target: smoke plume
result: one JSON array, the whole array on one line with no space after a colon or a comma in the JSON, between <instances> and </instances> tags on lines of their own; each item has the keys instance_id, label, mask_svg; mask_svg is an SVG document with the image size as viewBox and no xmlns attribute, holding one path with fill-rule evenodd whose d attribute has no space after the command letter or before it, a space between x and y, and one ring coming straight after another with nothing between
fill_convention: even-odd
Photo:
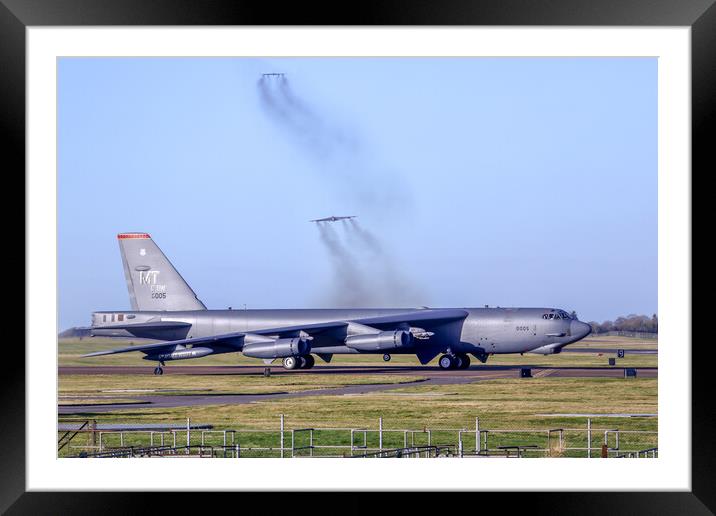
<instances>
[{"instance_id":1,"label":"smoke plume","mask_svg":"<svg viewBox=\"0 0 716 516\"><path fill-rule=\"evenodd\" d=\"M259 98L264 111L289 140L296 145L315 162L317 171L326 185L334 189L350 209L366 209L386 215L398 216L401 212L394 207L410 208L410 193L397 174L385 166L375 161L375 153L365 151L365 145L361 143L356 133L344 124L340 125L331 122L328 117L294 91L286 77L262 76L258 83Z\"/></svg>"},{"instance_id":2,"label":"smoke plume","mask_svg":"<svg viewBox=\"0 0 716 516\"><path fill-rule=\"evenodd\" d=\"M341 221L340 227L328 222L317 223L321 242L330 255L334 269L334 280L329 295L329 301L337 306L350 307L390 306L399 307L415 307L424 302L424 296L413 282L409 281L399 269L395 267L384 247L376 236L351 219L349 222Z\"/></svg>"},{"instance_id":3,"label":"smoke plume","mask_svg":"<svg viewBox=\"0 0 716 516\"><path fill-rule=\"evenodd\" d=\"M397 217L410 209L410 194L398 177L388 168L374 162L373 153L367 153L353 131L333 124L312 105L294 92L285 76L262 76L258 83L259 96L263 110L291 141L300 147L314 161L326 184L334 188L348 209L371 213L385 219ZM408 281L395 266L385 247L375 235L351 219L337 224L329 222L317 223L320 241L330 257L335 277L327 300L334 305L347 307L392 306L416 306L424 301L413 282Z\"/></svg>"}]
</instances>

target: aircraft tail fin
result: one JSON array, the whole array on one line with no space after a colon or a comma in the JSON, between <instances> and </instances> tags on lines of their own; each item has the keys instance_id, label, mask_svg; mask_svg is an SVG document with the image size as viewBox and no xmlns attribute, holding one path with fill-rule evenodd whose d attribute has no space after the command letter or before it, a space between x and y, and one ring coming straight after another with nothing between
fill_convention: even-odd
<instances>
[{"instance_id":1,"label":"aircraft tail fin","mask_svg":"<svg viewBox=\"0 0 716 516\"><path fill-rule=\"evenodd\" d=\"M198 310L206 310L205 305L199 300L194 292L147 233L121 233L117 235L131 304L133 310L155 310L159 311Z\"/></svg>"}]
</instances>

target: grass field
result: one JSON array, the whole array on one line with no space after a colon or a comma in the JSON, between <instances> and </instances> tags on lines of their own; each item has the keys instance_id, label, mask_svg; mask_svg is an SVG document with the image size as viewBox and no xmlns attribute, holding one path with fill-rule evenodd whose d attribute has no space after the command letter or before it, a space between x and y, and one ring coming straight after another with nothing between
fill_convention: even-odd
<instances>
[{"instance_id":1,"label":"grass field","mask_svg":"<svg viewBox=\"0 0 716 516\"><path fill-rule=\"evenodd\" d=\"M217 405L155 409L134 407L110 413L86 413L71 419L93 419L100 423L184 423L188 417L195 422L211 422L216 429L233 429L243 431L239 439L243 447L258 446L275 446L280 414L284 414L287 431L298 428L367 428L375 430L381 416L385 430L430 428L433 432L433 443L440 440L454 442L456 433L441 429L474 429L476 416L480 421L480 429L490 429L491 446L518 444L533 444L545 447L545 430L561 428L567 429L566 438L570 446L586 446L586 417L549 417L542 414L589 413L657 413L657 379L550 378L481 380L472 384L436 386L407 386L396 390L358 395L326 396L267 401L238 405ZM657 431L658 418L593 418L593 447L598 448L604 429ZM623 434L621 448L646 449L657 445L656 434ZM252 378L235 377L232 390L257 388ZM403 431L385 434L384 446L391 446L390 435L399 447ZM177 376L178 380L192 379L209 386L215 379ZM327 442L339 443L348 433L324 436ZM381 382L395 381L390 375L382 375ZM86 376L73 385L79 388L86 380ZM102 386L110 388L113 381L108 379ZM496 433L495 430L512 430L514 433ZM116 386L122 379L114 376ZM374 431L368 439L376 440Z\"/></svg>"},{"instance_id":2,"label":"grass field","mask_svg":"<svg viewBox=\"0 0 716 516\"><path fill-rule=\"evenodd\" d=\"M410 437L414 444L427 444L425 429L431 429L432 443L455 443L458 429L473 429L464 438L466 447L475 448L475 418L479 418L481 430L489 430L490 447L531 444L544 448L548 446L547 429L563 429L567 447L586 447L586 417L548 416L554 414L657 413L657 378L544 378L484 380L458 385L431 385L411 383L393 390L353 395L331 395L269 400L246 404L231 404L168 408L151 408L139 405L107 413L83 413L59 420L95 420L99 423L185 423L187 418L196 423L211 423L216 430L236 429L242 449L278 446L279 417L284 414L286 433L284 446L290 446L290 430L301 428L366 428L365 440L369 447L377 446L378 417L383 419L384 447L400 447L407 438L404 429L418 431ZM149 393L176 396L195 394L252 394L302 391L361 384L391 384L421 380L419 373L409 376L388 373L377 375L324 375L307 373L266 376L256 375L76 375L59 375L60 404L132 402ZM592 447L599 448L606 429L620 428L622 449L644 449L657 446L658 418L598 418L592 418ZM82 340L60 343L59 365L153 365L140 359L139 353L80 360L79 354L118 346L116 342ZM607 359L615 354L563 353L558 355L507 355L490 357L487 365L607 366ZM657 342L618 337L602 337L582 340L574 347L657 349ZM336 356L330 365L418 365L416 357L397 355L387 364L375 355ZM195 360L174 362L170 365L261 365L260 361L248 359L238 353ZM350 434L344 431L316 430L315 438L322 443L346 445ZM628 355L623 359L617 359L618 366L657 366L657 355ZM124 445L147 445L147 437L124 436ZM584 456L584 451L553 451L552 456ZM119 446L118 435L104 435L105 446ZM74 444L63 449L60 456L76 455L79 448ZM199 432L191 437L193 444L199 444ZM535 456L545 456L544 452L531 452ZM629 431L648 431L643 434ZM275 448L269 455L276 456Z\"/></svg>"},{"instance_id":3,"label":"grass field","mask_svg":"<svg viewBox=\"0 0 716 516\"><path fill-rule=\"evenodd\" d=\"M243 375L165 375L161 376L147 375L63 375L59 377L59 396L64 397L90 397L120 395L124 398L149 393L168 395L223 394L266 394L330 388L351 385L409 383L420 380L424 377L395 375L301 375L274 375L270 377Z\"/></svg>"}]
</instances>

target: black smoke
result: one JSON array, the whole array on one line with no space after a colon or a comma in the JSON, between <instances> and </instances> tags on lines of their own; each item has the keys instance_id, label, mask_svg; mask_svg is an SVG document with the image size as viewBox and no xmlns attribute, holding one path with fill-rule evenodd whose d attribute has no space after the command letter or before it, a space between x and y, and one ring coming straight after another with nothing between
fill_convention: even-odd
<instances>
[{"instance_id":1,"label":"black smoke","mask_svg":"<svg viewBox=\"0 0 716 516\"><path fill-rule=\"evenodd\" d=\"M334 189L334 194L342 200L347 209L371 213L387 220L398 217L411 208L410 193L398 176L389 168L375 162L373 153L368 153L356 133L344 125L338 125L312 103L296 93L285 76L262 76L258 82L259 98L264 112L289 140L298 146L317 165L316 169L327 186ZM415 306L424 301L414 282L408 281L394 264L390 255L377 236L352 219L338 224L327 222L317 224L320 240L331 259L334 276L333 287L326 300L335 305L348 307L371 306Z\"/></svg>"}]
</instances>

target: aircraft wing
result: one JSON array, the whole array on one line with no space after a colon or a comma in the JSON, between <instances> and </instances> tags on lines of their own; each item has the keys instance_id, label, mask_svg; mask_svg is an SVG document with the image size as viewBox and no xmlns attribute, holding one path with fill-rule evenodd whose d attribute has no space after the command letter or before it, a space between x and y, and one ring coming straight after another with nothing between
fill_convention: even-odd
<instances>
[{"instance_id":1,"label":"aircraft wing","mask_svg":"<svg viewBox=\"0 0 716 516\"><path fill-rule=\"evenodd\" d=\"M164 342L132 346L82 355L88 357L138 351L148 354L172 349L178 345L199 345L212 348L234 348L240 352L247 336L254 338L277 338L294 337L304 334L313 337L328 332L345 329L351 321L381 330L402 329L416 324L422 328L434 331L436 335L435 344L442 346L459 338L459 328L455 323L461 324L468 314L465 310L435 310L427 309L391 315L349 320L343 320L263 329L249 332L236 332L205 337L173 340L168 340ZM415 351L421 361L430 354L428 361L439 353L434 345L426 345ZM314 349L318 352L321 346L319 341Z\"/></svg>"},{"instance_id":2,"label":"aircraft wing","mask_svg":"<svg viewBox=\"0 0 716 516\"><path fill-rule=\"evenodd\" d=\"M141 351L147 354L155 352L159 352L172 349L179 344L184 344L190 342L195 345L200 339L185 339L180 341L164 341L164 342L148 344L132 346L90 353L81 356L82 358L130 352L135 351Z\"/></svg>"},{"instance_id":3,"label":"aircraft wing","mask_svg":"<svg viewBox=\"0 0 716 516\"><path fill-rule=\"evenodd\" d=\"M369 326L373 326L382 329L390 329L395 325L406 323L410 324L414 323L429 328L451 322L462 321L468 316L468 312L460 309L421 309L415 311L386 316L382 316L360 319L355 321Z\"/></svg>"},{"instance_id":4,"label":"aircraft wing","mask_svg":"<svg viewBox=\"0 0 716 516\"><path fill-rule=\"evenodd\" d=\"M150 321L142 323L133 323L91 326L90 333L97 336L110 336L118 330L124 330L135 337L162 340L174 340L186 337L186 336L192 324L178 321Z\"/></svg>"}]
</instances>

